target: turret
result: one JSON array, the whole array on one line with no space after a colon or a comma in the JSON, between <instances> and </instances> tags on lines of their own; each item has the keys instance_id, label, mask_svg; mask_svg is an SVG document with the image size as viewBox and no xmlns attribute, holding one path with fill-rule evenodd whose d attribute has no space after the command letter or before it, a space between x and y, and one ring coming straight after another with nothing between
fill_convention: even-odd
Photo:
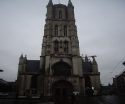
<instances>
[{"instance_id":1,"label":"turret","mask_svg":"<svg viewBox=\"0 0 125 104\"><path fill-rule=\"evenodd\" d=\"M27 60L27 55L25 55L24 60L24 64L26 64Z\"/></svg>"},{"instance_id":2,"label":"turret","mask_svg":"<svg viewBox=\"0 0 125 104\"><path fill-rule=\"evenodd\" d=\"M92 63L90 59L91 58L88 58L87 54L85 57L85 60L83 64L83 68L84 72L92 72Z\"/></svg>"},{"instance_id":3,"label":"turret","mask_svg":"<svg viewBox=\"0 0 125 104\"><path fill-rule=\"evenodd\" d=\"M52 6L53 4L52 0L49 0L47 7L48 6Z\"/></svg>"},{"instance_id":4,"label":"turret","mask_svg":"<svg viewBox=\"0 0 125 104\"><path fill-rule=\"evenodd\" d=\"M93 59L92 64L92 68L93 72L97 73L98 71L98 65L95 59L95 56L92 56Z\"/></svg>"},{"instance_id":5,"label":"turret","mask_svg":"<svg viewBox=\"0 0 125 104\"><path fill-rule=\"evenodd\" d=\"M71 0L69 0L68 4L68 8L69 7L75 8L74 7L72 3Z\"/></svg>"},{"instance_id":6,"label":"turret","mask_svg":"<svg viewBox=\"0 0 125 104\"><path fill-rule=\"evenodd\" d=\"M18 77L20 73L21 74L23 68L24 58L22 53L19 59L18 70Z\"/></svg>"},{"instance_id":7,"label":"turret","mask_svg":"<svg viewBox=\"0 0 125 104\"><path fill-rule=\"evenodd\" d=\"M88 62L88 58L89 57L85 56L85 62Z\"/></svg>"},{"instance_id":8,"label":"turret","mask_svg":"<svg viewBox=\"0 0 125 104\"><path fill-rule=\"evenodd\" d=\"M69 0L68 5L68 19L74 20L75 19L74 14L74 7L71 1L72 0Z\"/></svg>"},{"instance_id":9,"label":"turret","mask_svg":"<svg viewBox=\"0 0 125 104\"><path fill-rule=\"evenodd\" d=\"M47 14L46 15L47 19L52 19L53 15L53 4L52 0L49 0L47 7Z\"/></svg>"},{"instance_id":10,"label":"turret","mask_svg":"<svg viewBox=\"0 0 125 104\"><path fill-rule=\"evenodd\" d=\"M23 60L24 60L23 54L22 53L19 59L19 65L23 64Z\"/></svg>"},{"instance_id":11,"label":"turret","mask_svg":"<svg viewBox=\"0 0 125 104\"><path fill-rule=\"evenodd\" d=\"M20 74L24 72L25 70L26 63L27 57L26 56L24 57L22 53L19 59L18 72L18 74Z\"/></svg>"}]
</instances>

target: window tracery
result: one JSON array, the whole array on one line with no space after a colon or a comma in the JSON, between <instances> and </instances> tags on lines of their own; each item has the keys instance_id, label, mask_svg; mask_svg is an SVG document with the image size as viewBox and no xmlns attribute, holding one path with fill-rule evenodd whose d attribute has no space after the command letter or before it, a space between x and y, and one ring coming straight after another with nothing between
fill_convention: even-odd
<instances>
[{"instance_id":1,"label":"window tracery","mask_svg":"<svg viewBox=\"0 0 125 104\"><path fill-rule=\"evenodd\" d=\"M69 45L68 41L65 41L64 44L64 52L67 53L68 53L68 43Z\"/></svg>"},{"instance_id":2,"label":"window tracery","mask_svg":"<svg viewBox=\"0 0 125 104\"><path fill-rule=\"evenodd\" d=\"M58 36L58 25L55 25L55 36Z\"/></svg>"},{"instance_id":3,"label":"window tracery","mask_svg":"<svg viewBox=\"0 0 125 104\"><path fill-rule=\"evenodd\" d=\"M59 14L59 19L62 19L62 11L60 9Z\"/></svg>"},{"instance_id":4,"label":"window tracery","mask_svg":"<svg viewBox=\"0 0 125 104\"><path fill-rule=\"evenodd\" d=\"M56 40L54 43L54 49L55 53L58 53L59 49L59 42Z\"/></svg>"},{"instance_id":5,"label":"window tracery","mask_svg":"<svg viewBox=\"0 0 125 104\"><path fill-rule=\"evenodd\" d=\"M64 29L64 36L67 36L67 26L65 24Z\"/></svg>"}]
</instances>

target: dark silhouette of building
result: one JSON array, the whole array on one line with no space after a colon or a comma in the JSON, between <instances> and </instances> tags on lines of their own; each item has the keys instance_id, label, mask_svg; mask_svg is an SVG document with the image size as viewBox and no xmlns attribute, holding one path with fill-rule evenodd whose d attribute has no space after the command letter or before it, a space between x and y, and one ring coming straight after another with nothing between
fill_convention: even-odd
<instances>
[{"instance_id":1,"label":"dark silhouette of building","mask_svg":"<svg viewBox=\"0 0 125 104\"><path fill-rule=\"evenodd\" d=\"M125 94L125 71L124 71L120 74L115 76L115 78L113 78L113 88L115 93L118 94Z\"/></svg>"},{"instance_id":2,"label":"dark silhouette of building","mask_svg":"<svg viewBox=\"0 0 125 104\"><path fill-rule=\"evenodd\" d=\"M40 60L28 60L26 56L21 55L19 60L19 64L17 82L17 92L19 96L53 96L57 99L68 98L67 96L72 95L73 92L79 92L79 94L84 95L85 95L86 91L88 88L94 91L94 94L98 94L100 90L100 74L98 71L98 65L95 59L95 55L94 57L93 55L91 61L87 56L84 58L80 56L79 47L79 42L77 34L77 27L75 24L74 7L71 1L72 0L69 0L68 5L60 4L53 4L52 0L49 0L47 7L46 22L44 28L44 33L41 53Z\"/></svg>"},{"instance_id":3,"label":"dark silhouette of building","mask_svg":"<svg viewBox=\"0 0 125 104\"><path fill-rule=\"evenodd\" d=\"M10 97L14 96L13 97L15 96L16 89L15 91L16 87L16 83L14 82L8 82L2 79L0 79L0 97L5 96L12 96Z\"/></svg>"}]
</instances>

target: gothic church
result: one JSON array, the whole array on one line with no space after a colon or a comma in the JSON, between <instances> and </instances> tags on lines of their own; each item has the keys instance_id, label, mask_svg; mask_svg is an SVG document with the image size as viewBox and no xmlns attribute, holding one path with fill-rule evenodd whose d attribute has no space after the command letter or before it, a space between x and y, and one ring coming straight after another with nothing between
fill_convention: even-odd
<instances>
[{"instance_id":1,"label":"gothic church","mask_svg":"<svg viewBox=\"0 0 125 104\"><path fill-rule=\"evenodd\" d=\"M71 0L68 1L68 5L60 4L53 4L52 0L49 0L47 7L46 22L44 28L44 33L41 53L40 60L28 60L26 56L21 55L19 59L18 73L17 80L17 92L18 96L61 96L65 96L74 92L77 92L82 95L85 95L87 87L88 88L93 88L95 94L98 94L100 90L100 74L98 71L98 65L95 59L95 56L89 57L82 57L80 56L79 47L79 42L77 34L77 27L75 24L74 7L71 1Z\"/></svg>"}]
</instances>

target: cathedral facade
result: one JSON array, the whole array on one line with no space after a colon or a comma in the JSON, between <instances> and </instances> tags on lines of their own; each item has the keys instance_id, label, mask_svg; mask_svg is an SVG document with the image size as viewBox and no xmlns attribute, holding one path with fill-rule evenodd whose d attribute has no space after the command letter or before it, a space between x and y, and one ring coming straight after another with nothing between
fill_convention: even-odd
<instances>
[{"instance_id":1,"label":"cathedral facade","mask_svg":"<svg viewBox=\"0 0 125 104\"><path fill-rule=\"evenodd\" d=\"M46 22L44 28L44 33L41 53L40 60L28 60L26 56L21 55L19 61L18 73L17 82L17 92L18 96L56 96L60 95L63 96L71 94L76 92L82 95L86 95L86 90L87 88L91 88L93 89L95 94L98 94L100 90L100 74L98 71L98 65L95 59L95 56L90 57L84 56L86 57L82 57L80 56L79 47L79 42L77 34L77 27L75 24L74 7L71 1L72 0L69 0L68 5L60 4L53 4L52 0L49 0L49 2L47 6Z\"/></svg>"}]
</instances>

